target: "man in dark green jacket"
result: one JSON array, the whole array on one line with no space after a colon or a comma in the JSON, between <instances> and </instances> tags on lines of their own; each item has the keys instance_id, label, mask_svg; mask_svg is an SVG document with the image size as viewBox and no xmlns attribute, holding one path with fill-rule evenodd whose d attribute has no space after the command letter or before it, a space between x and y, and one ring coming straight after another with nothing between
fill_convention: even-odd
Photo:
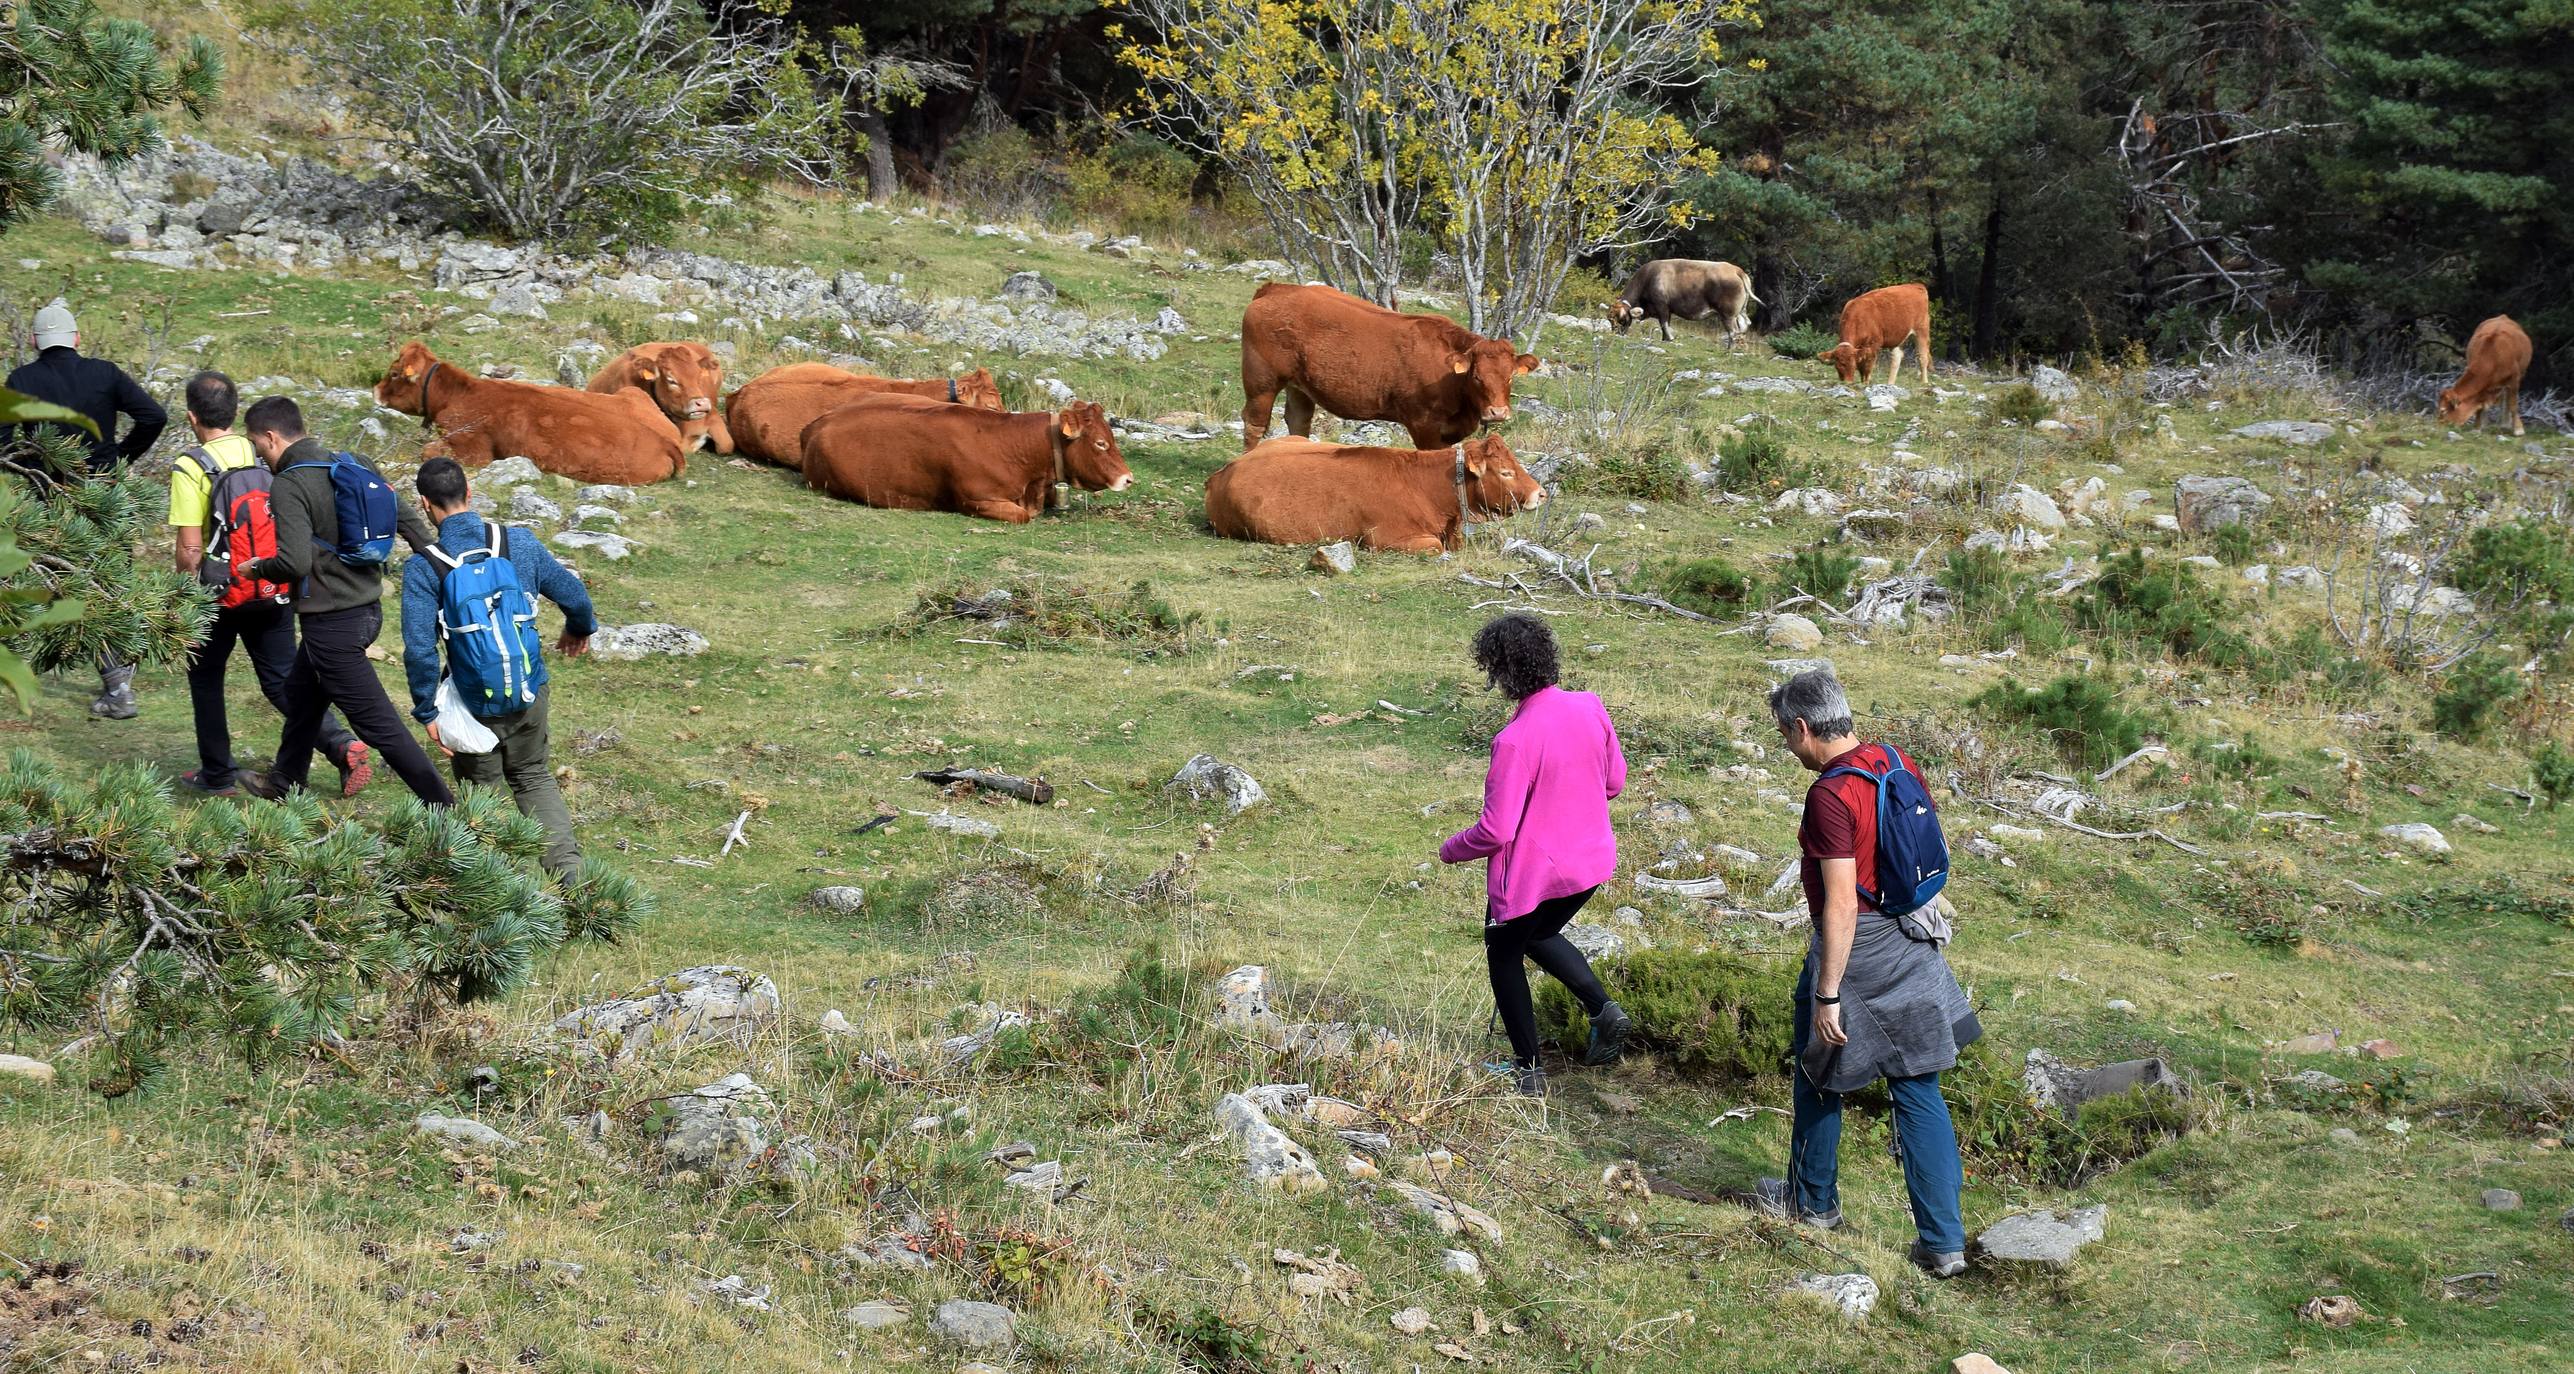
<instances>
[{"instance_id":1,"label":"man in dark green jacket","mask_svg":"<svg viewBox=\"0 0 2574 1374\"><path fill-rule=\"evenodd\" d=\"M273 771L243 774L241 785L256 796L275 799L305 785L326 713L334 704L355 734L381 756L421 800L436 805L453 804L453 794L394 706L366 652L382 628L383 568L348 564L334 552L339 528L326 447L307 435L300 409L289 397L267 397L252 405L242 424L253 447L276 474L271 500L279 553L252 565L250 575L294 585L300 644L285 684L289 706ZM416 511L400 505L401 534L416 550L430 547L436 537Z\"/></svg>"}]
</instances>

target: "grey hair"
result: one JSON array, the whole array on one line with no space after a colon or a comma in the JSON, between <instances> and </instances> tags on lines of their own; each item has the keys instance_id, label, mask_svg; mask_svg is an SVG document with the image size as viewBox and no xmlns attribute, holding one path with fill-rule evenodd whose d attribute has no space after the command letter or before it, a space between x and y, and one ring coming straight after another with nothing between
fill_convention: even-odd
<instances>
[{"instance_id":1,"label":"grey hair","mask_svg":"<svg viewBox=\"0 0 2574 1374\"><path fill-rule=\"evenodd\" d=\"M1769 692L1769 705L1776 724L1784 731L1791 721L1803 720L1817 740L1830 740L1852 735L1856 729L1844 689L1829 669L1814 669L1796 674Z\"/></svg>"}]
</instances>

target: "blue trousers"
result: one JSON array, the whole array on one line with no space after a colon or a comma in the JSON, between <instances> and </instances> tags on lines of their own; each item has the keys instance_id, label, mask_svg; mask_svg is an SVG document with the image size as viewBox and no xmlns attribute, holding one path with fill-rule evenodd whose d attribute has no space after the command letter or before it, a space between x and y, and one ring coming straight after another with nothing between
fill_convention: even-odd
<instances>
[{"instance_id":1,"label":"blue trousers","mask_svg":"<svg viewBox=\"0 0 2574 1374\"><path fill-rule=\"evenodd\" d=\"M1919 1238L1933 1253L1962 1253L1966 1247L1961 1207L1963 1168L1953 1123L1939 1086L1937 1073L1888 1080L1903 1171ZM1809 1082L1800 1066L1791 1069L1794 1108L1789 1172L1790 1198L1798 1213L1828 1213L1839 1208L1837 1184L1842 1098ZM1812 1030L1811 982L1801 980L1795 998L1794 1063L1800 1064Z\"/></svg>"}]
</instances>

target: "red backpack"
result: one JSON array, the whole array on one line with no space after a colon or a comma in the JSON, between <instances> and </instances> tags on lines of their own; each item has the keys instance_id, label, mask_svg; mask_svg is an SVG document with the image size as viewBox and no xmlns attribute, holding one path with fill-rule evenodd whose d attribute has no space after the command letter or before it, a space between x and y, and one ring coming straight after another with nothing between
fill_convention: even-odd
<instances>
[{"instance_id":1,"label":"red backpack","mask_svg":"<svg viewBox=\"0 0 2574 1374\"><path fill-rule=\"evenodd\" d=\"M182 452L204 472L208 482L208 529L199 574L200 582L218 591L218 607L228 610L263 600L286 602L292 594L290 585L244 575L251 564L278 553L277 533L271 505L273 477L265 465L258 462L223 470L203 447L189 446Z\"/></svg>"}]
</instances>

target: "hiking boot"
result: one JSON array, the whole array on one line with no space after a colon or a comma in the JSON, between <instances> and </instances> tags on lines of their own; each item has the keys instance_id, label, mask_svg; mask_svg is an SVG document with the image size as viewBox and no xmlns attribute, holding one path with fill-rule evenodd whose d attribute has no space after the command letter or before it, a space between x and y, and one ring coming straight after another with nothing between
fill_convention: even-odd
<instances>
[{"instance_id":1,"label":"hiking boot","mask_svg":"<svg viewBox=\"0 0 2574 1374\"><path fill-rule=\"evenodd\" d=\"M1790 1185L1784 1179L1760 1178L1751 1189L1724 1194L1725 1199L1767 1217L1791 1221L1795 1224L1819 1231L1837 1231L1845 1225L1842 1211L1836 1207L1827 1212L1798 1211L1793 1205Z\"/></svg>"},{"instance_id":2,"label":"hiking boot","mask_svg":"<svg viewBox=\"0 0 2574 1374\"><path fill-rule=\"evenodd\" d=\"M1934 1252L1917 1239L1909 1248L1910 1261L1932 1278L1943 1280L1955 1278L1965 1273L1969 1267L1965 1255L1960 1252Z\"/></svg>"},{"instance_id":3,"label":"hiking boot","mask_svg":"<svg viewBox=\"0 0 2574 1374\"><path fill-rule=\"evenodd\" d=\"M207 796L231 796L237 794L238 786L231 781L218 785L210 785L204 778L203 769L186 771L177 779L181 786L193 792Z\"/></svg>"},{"instance_id":4,"label":"hiking boot","mask_svg":"<svg viewBox=\"0 0 2574 1374\"><path fill-rule=\"evenodd\" d=\"M1545 1075L1542 1067L1535 1065L1522 1066L1512 1061L1489 1061L1480 1066L1488 1073L1511 1080L1515 1093L1527 1097L1543 1097L1545 1090Z\"/></svg>"},{"instance_id":5,"label":"hiking boot","mask_svg":"<svg viewBox=\"0 0 2574 1374\"><path fill-rule=\"evenodd\" d=\"M372 768L369 759L369 747L362 741L352 740L337 765L341 773L341 797L354 798L372 779Z\"/></svg>"},{"instance_id":6,"label":"hiking boot","mask_svg":"<svg viewBox=\"0 0 2574 1374\"><path fill-rule=\"evenodd\" d=\"M1622 1057L1624 1045L1632 1025L1631 1018L1614 1001L1590 1021L1588 1046L1583 1062L1587 1067L1601 1067L1613 1064Z\"/></svg>"},{"instance_id":7,"label":"hiking boot","mask_svg":"<svg viewBox=\"0 0 2574 1374\"><path fill-rule=\"evenodd\" d=\"M1841 1210L1836 1207L1828 1212L1818 1213L1807 1212L1798 1214L1794 1220L1795 1225L1819 1231L1830 1232L1841 1230L1845 1223Z\"/></svg>"},{"instance_id":8,"label":"hiking boot","mask_svg":"<svg viewBox=\"0 0 2574 1374\"><path fill-rule=\"evenodd\" d=\"M111 720L124 720L136 718L140 710L129 685L104 692L90 703L90 712L93 717Z\"/></svg>"},{"instance_id":9,"label":"hiking boot","mask_svg":"<svg viewBox=\"0 0 2574 1374\"><path fill-rule=\"evenodd\" d=\"M273 771L250 771L239 775L238 789L255 797L268 800L283 800L294 789L286 783Z\"/></svg>"}]
</instances>

